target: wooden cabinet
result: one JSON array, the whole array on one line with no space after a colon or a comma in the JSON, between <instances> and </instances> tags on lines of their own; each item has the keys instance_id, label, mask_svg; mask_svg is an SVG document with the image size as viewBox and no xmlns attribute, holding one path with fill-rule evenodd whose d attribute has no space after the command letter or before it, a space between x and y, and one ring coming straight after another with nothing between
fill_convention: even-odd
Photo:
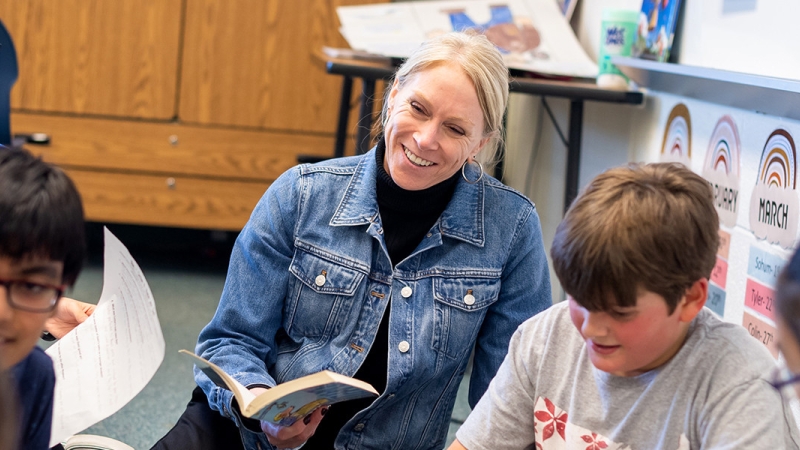
<instances>
[{"instance_id":1,"label":"wooden cabinet","mask_svg":"<svg viewBox=\"0 0 800 450\"><path fill-rule=\"evenodd\" d=\"M332 154L341 78L327 74L313 53L323 45L347 46L338 32L337 5L375 3L369 0L0 0L0 17L12 35L18 55L20 77L12 92L12 133L48 132L51 145L27 147L66 169L81 191L88 219L94 221L233 230L241 228L264 191L279 174L296 164L298 154L328 156Z\"/></svg>"},{"instance_id":2,"label":"wooden cabinet","mask_svg":"<svg viewBox=\"0 0 800 450\"><path fill-rule=\"evenodd\" d=\"M149 119L173 119L176 114L182 0L2 0L0 4L0 17L10 32L18 54L19 78L12 92L11 108L22 110Z\"/></svg>"}]
</instances>

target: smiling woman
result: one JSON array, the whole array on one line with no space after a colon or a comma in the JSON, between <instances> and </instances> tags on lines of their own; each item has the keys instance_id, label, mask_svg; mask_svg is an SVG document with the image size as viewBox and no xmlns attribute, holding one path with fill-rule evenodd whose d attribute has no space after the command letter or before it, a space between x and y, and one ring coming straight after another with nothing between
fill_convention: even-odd
<instances>
[{"instance_id":1,"label":"smiling woman","mask_svg":"<svg viewBox=\"0 0 800 450\"><path fill-rule=\"evenodd\" d=\"M483 172L475 157L481 153L493 154L501 135L502 119L508 97L508 74L499 51L483 36L451 32L427 42L400 67L387 97L381 123L386 128L374 149L364 155L299 166L283 174L267 191L239 236L233 250L226 284L216 315L199 336L196 352L225 370L254 393L321 370L330 370L371 383L381 395L372 399L322 406L291 426L283 427L243 419L230 391L218 387L202 373L196 373L198 388L178 425L154 448L229 448L232 441L240 448L293 448L305 443L307 448L443 448L458 387L474 348L469 400L473 406L483 394L507 352L509 339L519 324L551 304L549 278L538 216L531 201Z\"/></svg>"}]
</instances>

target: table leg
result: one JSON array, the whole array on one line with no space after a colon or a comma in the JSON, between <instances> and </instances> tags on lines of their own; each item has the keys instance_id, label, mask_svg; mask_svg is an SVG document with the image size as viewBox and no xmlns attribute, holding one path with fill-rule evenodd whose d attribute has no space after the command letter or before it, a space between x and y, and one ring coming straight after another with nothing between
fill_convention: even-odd
<instances>
[{"instance_id":1,"label":"table leg","mask_svg":"<svg viewBox=\"0 0 800 450\"><path fill-rule=\"evenodd\" d=\"M375 90L375 80L362 78L363 88L362 87L361 103L357 131L356 150L356 154L365 154L370 148L371 140L372 112Z\"/></svg>"},{"instance_id":2,"label":"table leg","mask_svg":"<svg viewBox=\"0 0 800 450\"><path fill-rule=\"evenodd\" d=\"M583 105L583 100L572 100L570 103L570 110L569 133L567 153L566 186L565 185L564 211L566 212L573 200L577 197L579 184L579 176L581 152Z\"/></svg>"},{"instance_id":3,"label":"table leg","mask_svg":"<svg viewBox=\"0 0 800 450\"><path fill-rule=\"evenodd\" d=\"M347 133L353 80L348 76L344 76L343 78L341 95L334 149L334 157L340 157L344 156L345 145Z\"/></svg>"}]
</instances>

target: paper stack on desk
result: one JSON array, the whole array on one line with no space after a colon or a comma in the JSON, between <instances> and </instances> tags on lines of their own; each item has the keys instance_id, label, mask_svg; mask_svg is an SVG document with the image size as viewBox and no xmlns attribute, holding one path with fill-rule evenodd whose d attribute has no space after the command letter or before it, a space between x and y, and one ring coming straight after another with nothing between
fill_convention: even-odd
<instances>
[{"instance_id":1,"label":"paper stack on desk","mask_svg":"<svg viewBox=\"0 0 800 450\"><path fill-rule=\"evenodd\" d=\"M95 311L87 320L46 350L53 360L56 378L52 431L50 447L115 413L134 398L149 382L162 362L165 354L165 343L151 290L140 268L122 243L106 229L105 240L103 289Z\"/></svg>"},{"instance_id":2,"label":"paper stack on desk","mask_svg":"<svg viewBox=\"0 0 800 450\"><path fill-rule=\"evenodd\" d=\"M338 7L337 11L342 27L340 31L352 48L386 56L402 58L409 56L422 42L439 34L471 28L484 34L502 51L507 67L544 74L588 78L596 78L598 70L597 64L588 57L575 36L568 22L559 9L557 2L552 0L446 0L442 1L410 2Z\"/></svg>"}]
</instances>

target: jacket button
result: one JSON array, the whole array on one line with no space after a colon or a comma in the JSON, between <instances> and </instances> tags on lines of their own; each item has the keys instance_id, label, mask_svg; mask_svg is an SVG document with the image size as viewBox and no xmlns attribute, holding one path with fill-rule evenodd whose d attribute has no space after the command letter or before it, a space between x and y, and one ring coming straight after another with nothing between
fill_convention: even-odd
<instances>
[{"instance_id":1,"label":"jacket button","mask_svg":"<svg viewBox=\"0 0 800 450\"><path fill-rule=\"evenodd\" d=\"M412 288L408 286L406 286L402 288L400 293L403 298L409 298L412 294Z\"/></svg>"},{"instance_id":2,"label":"jacket button","mask_svg":"<svg viewBox=\"0 0 800 450\"><path fill-rule=\"evenodd\" d=\"M320 287L323 286L326 281L326 277L323 275L318 275L315 279L315 284Z\"/></svg>"},{"instance_id":3,"label":"jacket button","mask_svg":"<svg viewBox=\"0 0 800 450\"><path fill-rule=\"evenodd\" d=\"M410 349L410 344L406 341L401 341L398 346L398 348L400 352L405 353Z\"/></svg>"},{"instance_id":4,"label":"jacket button","mask_svg":"<svg viewBox=\"0 0 800 450\"><path fill-rule=\"evenodd\" d=\"M466 294L463 300L465 304L469 306L473 305L475 302L475 297L471 294Z\"/></svg>"},{"instance_id":5,"label":"jacket button","mask_svg":"<svg viewBox=\"0 0 800 450\"><path fill-rule=\"evenodd\" d=\"M355 424L354 431L359 432L363 430L365 426L363 423L360 423L356 425Z\"/></svg>"}]
</instances>

